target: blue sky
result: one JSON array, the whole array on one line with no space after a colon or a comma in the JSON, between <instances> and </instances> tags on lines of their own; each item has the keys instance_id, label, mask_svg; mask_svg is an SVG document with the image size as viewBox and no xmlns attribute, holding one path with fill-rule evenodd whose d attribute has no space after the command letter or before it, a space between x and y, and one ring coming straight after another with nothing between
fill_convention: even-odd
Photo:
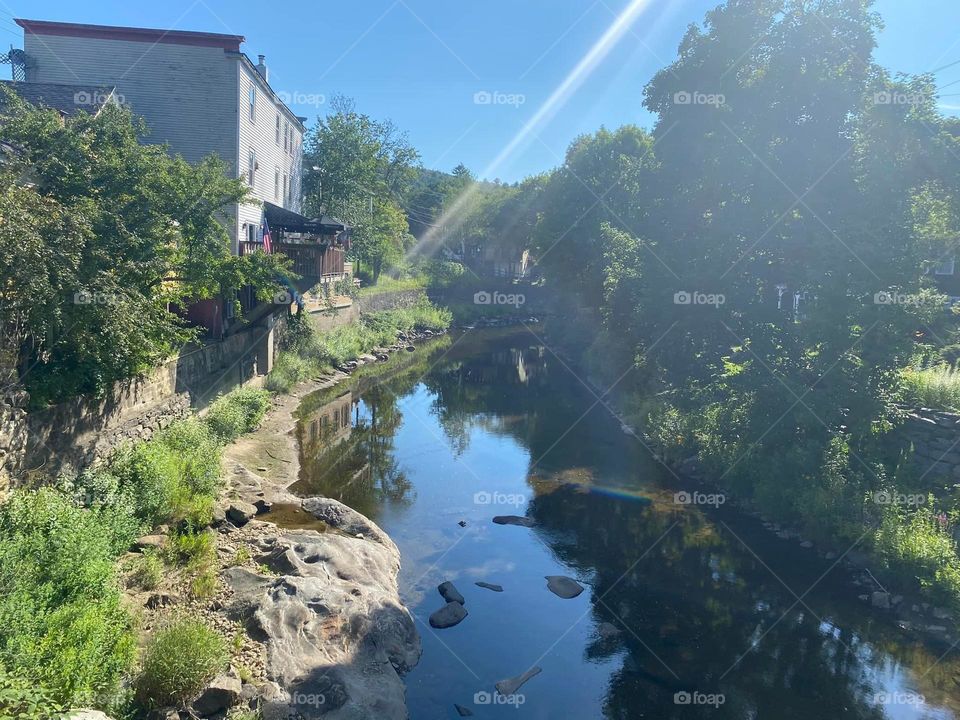
<instances>
[{"instance_id":1,"label":"blue sky","mask_svg":"<svg viewBox=\"0 0 960 720\"><path fill-rule=\"evenodd\" d=\"M312 119L326 112L325 100L340 92L355 99L360 110L380 118L388 117L407 132L426 166L448 170L461 161L479 174L513 181L557 165L571 139L581 133L632 122L649 127L653 119L642 107L642 88L654 73L672 60L687 24L699 21L719 0L650 0L612 47L573 90L557 100L536 124L527 124L631 1L627 0L490 0L463 2L448 0L283 0L250 2L231 0L169 0L163 3L108 0L0 0L0 39L20 47L21 34L11 17L233 33L246 36L245 51L252 58L265 53L275 90L289 94L293 110ZM955 0L878 0L876 6L887 26L879 38L878 61L894 70L917 74L960 60L960 4ZM947 112L960 113L960 64L937 73L938 81L958 96L942 98ZM527 125L521 143L510 144Z\"/></svg>"}]
</instances>

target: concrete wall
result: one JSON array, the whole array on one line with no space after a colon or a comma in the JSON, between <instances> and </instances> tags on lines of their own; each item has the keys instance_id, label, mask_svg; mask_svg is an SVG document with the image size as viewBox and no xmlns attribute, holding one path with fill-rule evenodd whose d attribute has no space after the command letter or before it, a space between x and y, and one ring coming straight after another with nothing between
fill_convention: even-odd
<instances>
[{"instance_id":1,"label":"concrete wall","mask_svg":"<svg viewBox=\"0 0 960 720\"><path fill-rule=\"evenodd\" d=\"M285 316L271 316L263 323L218 341L187 349L180 355L142 377L117 384L109 395L104 399L78 398L17 418L17 431L26 437L26 447L21 449L13 485L40 477L55 477L61 473L75 472L107 456L118 444L130 440L147 439L157 430L195 409L203 409L220 394L240 385L260 382L272 364L274 343L285 322ZM0 444L4 443L3 419L0 415Z\"/></svg>"}]
</instances>

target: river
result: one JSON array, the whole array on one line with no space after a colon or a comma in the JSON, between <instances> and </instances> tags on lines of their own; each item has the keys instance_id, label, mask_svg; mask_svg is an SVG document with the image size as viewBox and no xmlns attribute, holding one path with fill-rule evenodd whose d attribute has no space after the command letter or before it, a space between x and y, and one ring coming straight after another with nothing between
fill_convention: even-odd
<instances>
[{"instance_id":1,"label":"river","mask_svg":"<svg viewBox=\"0 0 960 720\"><path fill-rule=\"evenodd\" d=\"M480 717L541 718L758 718L811 720L821 718L960 718L960 666L953 652L925 645L859 600L844 567L770 534L761 524L726 505L677 503L677 492L692 491L659 465L636 439L624 434L614 416L535 335L523 329L457 333L375 369L368 365L346 384L306 397L300 407L298 424L302 469L295 492L335 497L375 520L396 542L402 554L401 591L423 638L423 658L405 679L412 720L459 717L455 703ZM449 579L465 597L468 616L456 627L435 631L427 618L444 603L435 587ZM574 577L586 591L566 600L548 591L545 575ZM543 670L509 697L495 695L493 684L537 666ZM534 527L493 524L494 515L530 516ZM477 580L503 586L503 593L480 588Z\"/></svg>"}]
</instances>

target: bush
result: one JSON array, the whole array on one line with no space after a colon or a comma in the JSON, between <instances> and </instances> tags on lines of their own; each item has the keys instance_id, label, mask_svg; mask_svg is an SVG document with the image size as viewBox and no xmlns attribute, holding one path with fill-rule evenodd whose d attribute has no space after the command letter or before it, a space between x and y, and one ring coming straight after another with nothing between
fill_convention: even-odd
<instances>
[{"instance_id":1,"label":"bush","mask_svg":"<svg viewBox=\"0 0 960 720\"><path fill-rule=\"evenodd\" d=\"M960 557L944 516L938 516L927 506L910 513L894 507L885 513L874 539L874 546L887 571L909 586L918 584L933 595L935 599L956 608L960 607Z\"/></svg>"},{"instance_id":2,"label":"bush","mask_svg":"<svg viewBox=\"0 0 960 720\"><path fill-rule=\"evenodd\" d=\"M116 478L117 488L115 495L148 528L164 522L190 517L209 505L209 499L215 495L221 476L221 447L216 437L207 425L195 418L189 418L172 424L149 441L123 446L116 451L110 461L109 474Z\"/></svg>"},{"instance_id":3,"label":"bush","mask_svg":"<svg viewBox=\"0 0 960 720\"><path fill-rule=\"evenodd\" d=\"M141 588L145 590L152 590L158 587L163 578L164 566L161 556L156 550L145 550L142 555L132 560L129 566L129 574L128 583L132 586Z\"/></svg>"},{"instance_id":4,"label":"bush","mask_svg":"<svg viewBox=\"0 0 960 720\"><path fill-rule=\"evenodd\" d=\"M323 369L317 361L309 359L294 351L288 351L278 354L273 368L265 380L265 388L272 392L281 393L287 393L296 385L320 373Z\"/></svg>"},{"instance_id":5,"label":"bush","mask_svg":"<svg viewBox=\"0 0 960 720\"><path fill-rule=\"evenodd\" d=\"M58 720L62 717L62 713L66 708L56 701L51 693L45 689L38 687L31 681L8 672L0 664L0 714L1 718L17 718L23 720Z\"/></svg>"},{"instance_id":6,"label":"bush","mask_svg":"<svg viewBox=\"0 0 960 720\"><path fill-rule=\"evenodd\" d=\"M116 570L114 541L97 512L77 507L69 498L48 487L34 492L18 491L0 508L0 639L0 664L48 690L58 702L76 707L91 704L95 698L115 692L119 679L132 663L135 648L130 617L123 607Z\"/></svg>"},{"instance_id":7,"label":"bush","mask_svg":"<svg viewBox=\"0 0 960 720\"><path fill-rule=\"evenodd\" d=\"M256 430L270 406L270 391L250 388L240 388L222 396L212 403L204 419L209 428L221 442L226 443L245 433Z\"/></svg>"},{"instance_id":8,"label":"bush","mask_svg":"<svg viewBox=\"0 0 960 720\"><path fill-rule=\"evenodd\" d=\"M157 632L144 651L142 669L136 683L138 701L147 707L184 706L201 691L204 687L226 664L229 658L225 641L219 634L200 621L189 619L180 619Z\"/></svg>"}]
</instances>

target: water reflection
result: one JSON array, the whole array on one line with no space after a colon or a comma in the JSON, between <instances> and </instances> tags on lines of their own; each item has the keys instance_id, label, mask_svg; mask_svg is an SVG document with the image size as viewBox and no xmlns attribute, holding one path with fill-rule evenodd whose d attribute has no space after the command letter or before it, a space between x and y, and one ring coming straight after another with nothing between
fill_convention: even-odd
<instances>
[{"instance_id":1,"label":"water reflection","mask_svg":"<svg viewBox=\"0 0 960 720\"><path fill-rule=\"evenodd\" d=\"M377 519L399 544L404 560L403 583L413 612L423 621L438 605L433 586L442 579L456 579L472 615L440 637L421 624L425 651L420 665L408 678L408 698L413 718L449 716L454 702L473 708L478 716L495 709L472 706L472 694L535 663L545 671L523 688L526 703L510 711L522 718L960 718L958 667L953 654L930 650L860 604L843 574L808 551L772 538L755 522L724 509L708 512L672 503L673 489L654 463L585 392L549 351L522 334L466 337L416 355L382 378L361 378L335 398L321 393L304 401L298 428L304 472L296 491L333 496ZM471 501L477 492L525 495L529 504L516 510L538 521L534 529L491 526L490 516L513 511ZM548 574L568 574L589 587L579 598L566 602L546 594L542 578ZM505 593L475 592L476 578L503 584Z\"/></svg>"}]
</instances>

